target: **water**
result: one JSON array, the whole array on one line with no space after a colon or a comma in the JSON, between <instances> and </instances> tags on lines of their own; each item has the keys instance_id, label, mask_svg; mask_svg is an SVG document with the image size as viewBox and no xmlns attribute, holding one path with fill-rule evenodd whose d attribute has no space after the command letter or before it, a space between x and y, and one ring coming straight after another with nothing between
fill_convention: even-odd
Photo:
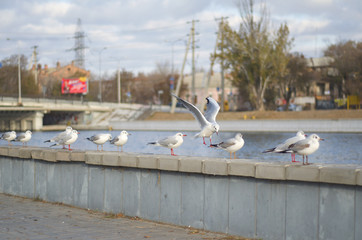
<instances>
[{"instance_id":1,"label":"water","mask_svg":"<svg viewBox=\"0 0 362 240\"><path fill-rule=\"evenodd\" d=\"M362 134L340 133L316 133L326 141L321 141L319 150L313 154L309 156L309 162L314 163L355 164L362 165ZM263 150L271 148L282 142L286 139L295 135L295 133L284 133L270 132L256 133L248 132L242 134L245 141L244 147L236 153L237 158L246 159L253 159L259 161L279 162L283 161L287 162L291 160L290 154L261 153ZM170 154L170 150L166 148L149 145L147 143L175 134L176 131L171 132L161 131L128 131L132 134L124 148L125 152L152 154ZM176 155L191 156L200 156L220 158L229 158L229 153L223 150L211 148L202 144L202 138L193 138L196 132L183 132L186 136L182 145L174 150ZM78 139L71 147L74 149L85 150L96 150L96 145L85 138L95 134L108 131L80 131ZM53 137L60 132L34 132L32 138L28 144L29 146L48 147L52 144L43 141ZM218 135L214 135L212 139L213 143L217 143L227 138L233 137L236 134L232 132L222 132ZM104 151L117 151L116 146L107 142L104 146ZM117 136L120 131L111 131L112 136ZM7 141L0 141L0 145L7 145ZM302 156L297 156L297 160L301 160ZM14 145L22 145L19 143L14 143ZM53 147L54 148L61 148L61 146ZM207 144L210 141L206 139Z\"/></svg>"}]
</instances>

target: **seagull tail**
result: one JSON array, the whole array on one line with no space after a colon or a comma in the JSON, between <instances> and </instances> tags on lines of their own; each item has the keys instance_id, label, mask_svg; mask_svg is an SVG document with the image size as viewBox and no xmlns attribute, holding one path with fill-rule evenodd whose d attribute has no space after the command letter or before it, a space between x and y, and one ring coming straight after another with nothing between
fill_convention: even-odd
<instances>
[{"instance_id":1,"label":"seagull tail","mask_svg":"<svg viewBox=\"0 0 362 240\"><path fill-rule=\"evenodd\" d=\"M157 145L157 142L148 142L150 143L146 143L149 145Z\"/></svg>"},{"instance_id":2,"label":"seagull tail","mask_svg":"<svg viewBox=\"0 0 362 240\"><path fill-rule=\"evenodd\" d=\"M271 148L273 149L268 149L263 151L262 153L269 153L274 152L275 148Z\"/></svg>"},{"instance_id":3,"label":"seagull tail","mask_svg":"<svg viewBox=\"0 0 362 240\"><path fill-rule=\"evenodd\" d=\"M45 141L44 142L44 143L51 142L51 140L47 140Z\"/></svg>"},{"instance_id":4,"label":"seagull tail","mask_svg":"<svg viewBox=\"0 0 362 240\"><path fill-rule=\"evenodd\" d=\"M59 144L54 144L49 147L57 146Z\"/></svg>"}]
</instances>

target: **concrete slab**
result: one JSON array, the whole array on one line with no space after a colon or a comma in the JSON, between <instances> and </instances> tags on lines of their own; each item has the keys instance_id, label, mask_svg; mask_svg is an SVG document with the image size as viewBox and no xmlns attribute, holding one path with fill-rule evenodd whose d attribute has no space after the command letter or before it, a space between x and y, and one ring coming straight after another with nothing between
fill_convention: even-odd
<instances>
[{"instance_id":1,"label":"concrete slab","mask_svg":"<svg viewBox=\"0 0 362 240\"><path fill-rule=\"evenodd\" d=\"M232 235L236 235L243 236L247 238L255 238L256 220L256 200L255 202L256 194L255 179L250 178L230 177L229 180L229 206L228 233Z\"/></svg>"},{"instance_id":2,"label":"concrete slab","mask_svg":"<svg viewBox=\"0 0 362 240\"><path fill-rule=\"evenodd\" d=\"M160 172L157 170L142 169L140 177L140 217L148 219L155 221L159 221L160 213L160 187L161 189L160 180Z\"/></svg>"},{"instance_id":3,"label":"concrete slab","mask_svg":"<svg viewBox=\"0 0 362 240\"><path fill-rule=\"evenodd\" d=\"M107 166L120 166L120 162L119 155L117 152L104 152L102 158L102 165Z\"/></svg>"},{"instance_id":4,"label":"concrete slab","mask_svg":"<svg viewBox=\"0 0 362 240\"><path fill-rule=\"evenodd\" d=\"M19 157L23 159L31 159L32 157L32 149L28 148L23 148L19 149Z\"/></svg>"},{"instance_id":5,"label":"concrete slab","mask_svg":"<svg viewBox=\"0 0 362 240\"><path fill-rule=\"evenodd\" d=\"M12 146L12 147L8 149L8 156L10 157L14 157L18 158L19 156L19 151L21 148L17 146Z\"/></svg>"},{"instance_id":6,"label":"concrete slab","mask_svg":"<svg viewBox=\"0 0 362 240\"><path fill-rule=\"evenodd\" d=\"M289 180L303 181L314 182L319 182L320 180L320 167L317 165L296 165L292 165L286 166L286 179Z\"/></svg>"},{"instance_id":7,"label":"concrete slab","mask_svg":"<svg viewBox=\"0 0 362 240\"><path fill-rule=\"evenodd\" d=\"M319 206L319 184L315 184L300 182L291 182L287 184L286 209L286 235L285 239L289 240L312 239L317 239L318 234Z\"/></svg>"},{"instance_id":8,"label":"concrete slab","mask_svg":"<svg viewBox=\"0 0 362 240\"><path fill-rule=\"evenodd\" d=\"M179 171L184 172L197 173L201 173L202 171L202 162L204 158L198 157L192 157L180 156L179 159Z\"/></svg>"},{"instance_id":9,"label":"concrete slab","mask_svg":"<svg viewBox=\"0 0 362 240\"><path fill-rule=\"evenodd\" d=\"M255 171L256 167L255 166L256 162L244 159L232 159L228 164L228 175L238 176L255 177Z\"/></svg>"},{"instance_id":10,"label":"concrete slab","mask_svg":"<svg viewBox=\"0 0 362 240\"><path fill-rule=\"evenodd\" d=\"M122 208L125 215L133 217L135 216L139 216L140 214L140 176L141 172L140 169L130 168L125 168L121 171L123 171L123 199L122 204L123 204Z\"/></svg>"},{"instance_id":11,"label":"concrete slab","mask_svg":"<svg viewBox=\"0 0 362 240\"><path fill-rule=\"evenodd\" d=\"M161 172L160 184L161 182L160 205L160 222L166 222L174 224L180 224L181 212L181 174L173 172L167 172Z\"/></svg>"},{"instance_id":12,"label":"concrete slab","mask_svg":"<svg viewBox=\"0 0 362 240\"><path fill-rule=\"evenodd\" d=\"M35 160L35 191L34 195L36 199L47 200L47 173L48 167L47 169L48 164L46 162L37 160L36 162Z\"/></svg>"},{"instance_id":13,"label":"concrete slab","mask_svg":"<svg viewBox=\"0 0 362 240\"><path fill-rule=\"evenodd\" d=\"M357 226L362 226L362 187L356 187L356 195L355 202L356 206L355 211L356 215L355 220L355 239L359 239L356 237L361 236L362 236L362 228Z\"/></svg>"},{"instance_id":14,"label":"concrete slab","mask_svg":"<svg viewBox=\"0 0 362 240\"><path fill-rule=\"evenodd\" d=\"M84 164L75 164L73 165L74 171L74 175L73 180L74 178L73 189L73 204L78 207L84 208L88 208L88 180L89 172L88 165Z\"/></svg>"},{"instance_id":15,"label":"concrete slab","mask_svg":"<svg viewBox=\"0 0 362 240\"><path fill-rule=\"evenodd\" d=\"M332 188L330 184L321 184L320 187L319 226L319 239L354 239L355 226L354 222L355 190L355 186L335 185Z\"/></svg>"},{"instance_id":16,"label":"concrete slab","mask_svg":"<svg viewBox=\"0 0 362 240\"><path fill-rule=\"evenodd\" d=\"M7 179L12 179L12 160L11 158L6 156L2 156L1 159L2 164L1 165L2 169L1 170L1 181L2 179L1 188L3 193L12 194L13 194L12 187L12 181L7 181Z\"/></svg>"},{"instance_id":17,"label":"concrete slab","mask_svg":"<svg viewBox=\"0 0 362 240\"><path fill-rule=\"evenodd\" d=\"M171 171L178 171L179 169L179 158L177 158L165 155L158 155L158 161L159 165L158 169L162 170Z\"/></svg>"},{"instance_id":18,"label":"concrete slab","mask_svg":"<svg viewBox=\"0 0 362 240\"><path fill-rule=\"evenodd\" d=\"M256 178L265 179L281 180L285 180L286 178L285 169L288 165L289 164L281 163L276 163L262 162L258 162L260 163L256 163L256 172L255 176Z\"/></svg>"},{"instance_id":19,"label":"concrete slab","mask_svg":"<svg viewBox=\"0 0 362 240\"><path fill-rule=\"evenodd\" d=\"M12 184L11 188L12 194L17 195L22 195L22 189L23 183L22 185L23 179L23 160L15 158L11 158L12 166L11 170L12 172L11 176L12 176L11 184Z\"/></svg>"},{"instance_id":20,"label":"concrete slab","mask_svg":"<svg viewBox=\"0 0 362 240\"><path fill-rule=\"evenodd\" d=\"M158 169L158 155L148 155L144 154L146 155L139 155L137 156L138 160L138 166L136 166L140 168L151 169Z\"/></svg>"},{"instance_id":21,"label":"concrete slab","mask_svg":"<svg viewBox=\"0 0 362 240\"><path fill-rule=\"evenodd\" d=\"M22 168L23 166L23 175L22 188L22 192L23 196L30 198L34 198L35 197L34 194L35 184L34 186L35 180L35 173L34 175L35 169L35 164L34 160L24 160L23 163Z\"/></svg>"},{"instance_id":22,"label":"concrete slab","mask_svg":"<svg viewBox=\"0 0 362 240\"><path fill-rule=\"evenodd\" d=\"M74 171L75 167L73 167L77 164L73 164L69 162L62 162L61 165L61 182L59 183L61 188L61 195L59 198L61 202L66 204L73 205L74 205L73 200L74 202L74 177L75 173Z\"/></svg>"},{"instance_id":23,"label":"concrete slab","mask_svg":"<svg viewBox=\"0 0 362 240\"><path fill-rule=\"evenodd\" d=\"M228 174L228 160L223 159L219 159L207 158L209 159L204 159L202 167L202 173L206 174L217 175L224 175L224 176Z\"/></svg>"},{"instance_id":24,"label":"concrete slab","mask_svg":"<svg viewBox=\"0 0 362 240\"><path fill-rule=\"evenodd\" d=\"M182 173L181 176L182 177L181 190L182 195L181 196L181 225L186 226L190 226L195 228L204 229L204 200L205 182L204 180L205 176L203 175L191 173Z\"/></svg>"},{"instance_id":25,"label":"concrete slab","mask_svg":"<svg viewBox=\"0 0 362 240\"><path fill-rule=\"evenodd\" d=\"M59 165L51 164L47 164L47 174L46 195L46 200L49 201L56 202L60 202L60 199L62 194L61 190L62 174L62 168L60 162Z\"/></svg>"},{"instance_id":26,"label":"concrete slab","mask_svg":"<svg viewBox=\"0 0 362 240\"><path fill-rule=\"evenodd\" d=\"M321 182L343 184L356 185L356 179L357 174L356 169L355 167L335 166L330 166L326 167L327 166L320 168L320 180Z\"/></svg>"},{"instance_id":27,"label":"concrete slab","mask_svg":"<svg viewBox=\"0 0 362 240\"><path fill-rule=\"evenodd\" d=\"M51 162L55 162L57 161L56 156L56 155L58 151L59 150L53 149L43 149L42 152L42 160Z\"/></svg>"},{"instance_id":28,"label":"concrete slab","mask_svg":"<svg viewBox=\"0 0 362 240\"><path fill-rule=\"evenodd\" d=\"M256 238L267 239L284 239L285 231L285 215L286 187L282 181L277 181L259 180L256 184L257 192L257 215Z\"/></svg>"},{"instance_id":29,"label":"concrete slab","mask_svg":"<svg viewBox=\"0 0 362 240\"><path fill-rule=\"evenodd\" d=\"M86 158L85 162L88 164L93 165L102 165L102 158L104 154L105 153L92 151L87 151L85 155L86 155L85 160Z\"/></svg>"},{"instance_id":30,"label":"concrete slab","mask_svg":"<svg viewBox=\"0 0 362 240\"><path fill-rule=\"evenodd\" d=\"M42 160L43 160L43 150L41 149L32 149L31 154L33 159Z\"/></svg>"},{"instance_id":31,"label":"concrete slab","mask_svg":"<svg viewBox=\"0 0 362 240\"><path fill-rule=\"evenodd\" d=\"M138 158L136 154L121 153L119 156L120 160L121 160L120 165L120 166L127 167L137 167L138 165Z\"/></svg>"},{"instance_id":32,"label":"concrete slab","mask_svg":"<svg viewBox=\"0 0 362 240\"><path fill-rule=\"evenodd\" d=\"M104 209L104 191L105 175L104 171L105 171L103 167L95 166L89 166L89 175L88 182L89 180L88 191L88 208L96 210L101 211Z\"/></svg>"},{"instance_id":33,"label":"concrete slab","mask_svg":"<svg viewBox=\"0 0 362 240\"><path fill-rule=\"evenodd\" d=\"M228 232L228 220L229 206L228 202L229 188L229 183L228 178L221 176L205 176L205 187L204 210L204 229L219 232Z\"/></svg>"},{"instance_id":34,"label":"concrete slab","mask_svg":"<svg viewBox=\"0 0 362 240\"><path fill-rule=\"evenodd\" d=\"M8 156L9 148L10 147L4 146L0 146L0 155L3 156Z\"/></svg>"},{"instance_id":35,"label":"concrete slab","mask_svg":"<svg viewBox=\"0 0 362 240\"><path fill-rule=\"evenodd\" d=\"M70 158L71 161L80 162L85 162L85 152L83 151L77 151L73 150L71 153Z\"/></svg>"},{"instance_id":36,"label":"concrete slab","mask_svg":"<svg viewBox=\"0 0 362 240\"><path fill-rule=\"evenodd\" d=\"M122 212L122 203L123 177L122 172L119 168L115 168L111 167L109 168L105 168L105 175L104 196L104 211L107 212L116 214Z\"/></svg>"},{"instance_id":37,"label":"concrete slab","mask_svg":"<svg viewBox=\"0 0 362 240\"><path fill-rule=\"evenodd\" d=\"M362 169L357 169L356 172L356 185L361 186L362 186Z\"/></svg>"},{"instance_id":38,"label":"concrete slab","mask_svg":"<svg viewBox=\"0 0 362 240\"><path fill-rule=\"evenodd\" d=\"M70 152L67 150L58 150L56 154L56 160L59 161L70 161Z\"/></svg>"}]
</instances>

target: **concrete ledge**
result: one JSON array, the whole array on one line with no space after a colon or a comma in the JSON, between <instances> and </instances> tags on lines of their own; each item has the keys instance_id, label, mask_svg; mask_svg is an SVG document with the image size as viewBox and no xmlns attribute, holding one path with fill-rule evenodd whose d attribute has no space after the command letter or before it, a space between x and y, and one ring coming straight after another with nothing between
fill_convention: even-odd
<instances>
[{"instance_id":1,"label":"concrete ledge","mask_svg":"<svg viewBox=\"0 0 362 240\"><path fill-rule=\"evenodd\" d=\"M319 182L320 180L320 167L318 166L310 165L306 166L293 164L286 167L286 180L306 181L311 182Z\"/></svg>"},{"instance_id":2,"label":"concrete ledge","mask_svg":"<svg viewBox=\"0 0 362 240\"><path fill-rule=\"evenodd\" d=\"M179 171L182 172L201 173L202 171L202 164L203 158L197 157L182 157L180 158L179 167Z\"/></svg>"},{"instance_id":3,"label":"concrete ledge","mask_svg":"<svg viewBox=\"0 0 362 240\"><path fill-rule=\"evenodd\" d=\"M202 173L206 174L217 175L228 175L228 163L226 160L222 159L204 159L202 162Z\"/></svg>"},{"instance_id":4,"label":"concrete ledge","mask_svg":"<svg viewBox=\"0 0 362 240\"><path fill-rule=\"evenodd\" d=\"M320 171L320 182L330 183L345 184L352 185L356 185L357 181L357 175L356 168L352 168L341 166L331 165L333 166L326 166L321 168Z\"/></svg>"},{"instance_id":5,"label":"concrete ledge","mask_svg":"<svg viewBox=\"0 0 362 240\"><path fill-rule=\"evenodd\" d=\"M120 161L120 166L127 167L137 167L138 165L138 158L136 154L122 153L119 155Z\"/></svg>"},{"instance_id":6,"label":"concrete ledge","mask_svg":"<svg viewBox=\"0 0 362 240\"><path fill-rule=\"evenodd\" d=\"M42 156L42 160L52 162L57 162L57 158L56 158L58 150L54 149L45 149L44 151L43 149Z\"/></svg>"},{"instance_id":7,"label":"concrete ledge","mask_svg":"<svg viewBox=\"0 0 362 240\"><path fill-rule=\"evenodd\" d=\"M158 161L159 165L158 168L159 170L174 171L179 171L179 165L180 159L177 157L168 156L164 155L158 155Z\"/></svg>"},{"instance_id":8,"label":"concrete ledge","mask_svg":"<svg viewBox=\"0 0 362 240\"><path fill-rule=\"evenodd\" d=\"M72 151L70 155L70 161L81 162L85 162L85 152Z\"/></svg>"},{"instance_id":9,"label":"concrete ledge","mask_svg":"<svg viewBox=\"0 0 362 240\"><path fill-rule=\"evenodd\" d=\"M252 177L261 179L280 180L302 181L307 182L317 182L341 184L362 186L362 165L324 164L313 164L305 166L300 163L282 162L259 162L255 160L238 159L232 160L216 158L162 155L112 152L82 151L77 150L73 152L68 150L44 148L11 146L0 146L0 155L15 158L40 160L49 162L68 161L84 162L87 164L94 165L118 167L126 167L148 169L155 169L169 171L176 171L188 173L198 173L210 175Z\"/></svg>"},{"instance_id":10,"label":"concrete ledge","mask_svg":"<svg viewBox=\"0 0 362 240\"><path fill-rule=\"evenodd\" d=\"M255 178L267 179L280 180L286 180L285 168L290 164L288 163L284 163L286 164L280 163L273 163L264 162L260 163L256 163L256 169Z\"/></svg>"},{"instance_id":11,"label":"concrete ledge","mask_svg":"<svg viewBox=\"0 0 362 240\"><path fill-rule=\"evenodd\" d=\"M254 161L247 160L243 159L234 159L236 160L231 160L228 164L228 174L231 175L238 176L255 177L256 162Z\"/></svg>"}]
</instances>

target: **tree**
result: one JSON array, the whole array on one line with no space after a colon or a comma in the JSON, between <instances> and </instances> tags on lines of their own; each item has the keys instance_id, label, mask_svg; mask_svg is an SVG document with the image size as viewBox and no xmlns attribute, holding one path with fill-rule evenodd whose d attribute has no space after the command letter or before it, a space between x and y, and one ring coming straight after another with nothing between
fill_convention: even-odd
<instances>
[{"instance_id":1,"label":"tree","mask_svg":"<svg viewBox=\"0 0 362 240\"><path fill-rule=\"evenodd\" d=\"M254 13L254 0L243 0L239 5L241 20L239 31L234 31L227 23L223 25L222 29L224 38L224 44L219 44L219 48L223 54L217 54L217 57L225 64L225 68L229 70L232 77L233 84L239 88L239 92L243 92L243 88L247 89L249 99L253 106L258 110L264 110L264 98L265 92L269 84L280 74L284 74L287 62L285 55L291 44L292 40L289 40L289 31L286 24L282 24L274 37L270 34L268 17L265 5L261 8L261 14L259 20Z\"/></svg>"},{"instance_id":2,"label":"tree","mask_svg":"<svg viewBox=\"0 0 362 240\"><path fill-rule=\"evenodd\" d=\"M23 95L31 95L33 96L39 94L38 86L36 85L34 75L30 72L26 70L27 58L23 55L17 56L19 55L13 55L8 58L3 59L2 62L3 66L0 70L0 93L10 95L18 95L18 57L20 57L20 69L22 92Z\"/></svg>"},{"instance_id":3,"label":"tree","mask_svg":"<svg viewBox=\"0 0 362 240\"><path fill-rule=\"evenodd\" d=\"M362 42L348 41L339 41L338 43L330 45L324 52L324 55L331 57L335 60L334 61L331 66L338 70L337 78L334 81L337 85L340 93L344 95L361 95L362 81L361 82L362 74Z\"/></svg>"}]
</instances>

